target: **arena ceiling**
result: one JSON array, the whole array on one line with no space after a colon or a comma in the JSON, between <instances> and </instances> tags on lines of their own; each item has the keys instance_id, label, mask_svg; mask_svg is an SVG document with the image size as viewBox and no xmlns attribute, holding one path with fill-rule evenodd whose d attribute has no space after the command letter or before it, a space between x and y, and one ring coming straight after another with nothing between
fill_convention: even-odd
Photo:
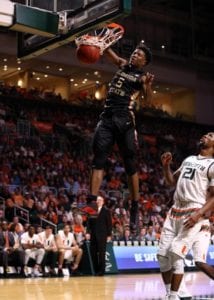
<instances>
[{"instance_id":1,"label":"arena ceiling","mask_svg":"<svg viewBox=\"0 0 214 300\"><path fill-rule=\"evenodd\" d=\"M12 40L12 44L10 48L3 42L1 43L0 56L0 79L3 79L27 70L31 73L33 78L36 80L39 78L46 81L51 80L56 76L65 77L69 80L73 80L75 77L75 82L71 81L74 89L84 89L88 86L109 82L112 75L112 69L109 69L103 66L102 61L99 66L82 66L77 63L71 64L68 60L60 63L56 63L56 60L49 60L45 58L39 58L27 61L20 61L16 59L16 44L15 33L7 32L3 27L2 34L7 35L8 39ZM133 16L130 18L135 18L135 13L138 8L142 8L142 11L147 11L159 13L163 15L175 17L180 16L186 16L187 18L193 14L194 18L200 19L200 22L207 24L207 30L208 34L203 34L203 39L207 39L207 42L212 43L212 39L210 33L214 27L214 17L213 19L214 4L214 0L133 0ZM165 93L171 91L172 93L186 88L170 85L163 83L158 83L156 88ZM47 5L52 5L55 1L32 0L28 0L32 5L48 9ZM71 5L71 0L57 0L58 10L63 9L69 9ZM72 0L72 7L80 7L84 1L82 0ZM26 5L26 0L12 0ZM100 68L98 73L96 68ZM78 86L73 85L78 82ZM83 80L87 78L87 82Z\"/></svg>"}]
</instances>

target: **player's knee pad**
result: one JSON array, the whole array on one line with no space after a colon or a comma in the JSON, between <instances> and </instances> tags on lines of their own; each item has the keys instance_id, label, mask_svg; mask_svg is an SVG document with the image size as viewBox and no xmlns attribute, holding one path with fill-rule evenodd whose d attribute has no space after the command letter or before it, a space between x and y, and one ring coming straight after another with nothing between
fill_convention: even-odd
<instances>
[{"instance_id":1,"label":"player's knee pad","mask_svg":"<svg viewBox=\"0 0 214 300\"><path fill-rule=\"evenodd\" d=\"M172 269L172 267L170 257L164 256L158 254L157 257L159 262L160 270L162 273L165 272L166 272Z\"/></svg>"},{"instance_id":2,"label":"player's knee pad","mask_svg":"<svg viewBox=\"0 0 214 300\"><path fill-rule=\"evenodd\" d=\"M175 253L171 253L172 265L173 269L173 273L178 274L183 274L184 272L184 262L183 258L182 258L176 254Z\"/></svg>"},{"instance_id":3,"label":"player's knee pad","mask_svg":"<svg viewBox=\"0 0 214 300\"><path fill-rule=\"evenodd\" d=\"M129 176L131 176L137 172L136 166L136 162L134 158L135 157L124 157L124 164L126 172Z\"/></svg>"}]
</instances>

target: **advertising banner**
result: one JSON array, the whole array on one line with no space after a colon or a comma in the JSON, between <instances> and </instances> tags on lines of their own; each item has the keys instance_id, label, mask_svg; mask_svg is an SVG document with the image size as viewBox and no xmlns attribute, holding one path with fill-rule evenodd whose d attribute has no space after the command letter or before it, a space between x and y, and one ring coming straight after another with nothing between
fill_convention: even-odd
<instances>
[{"instance_id":1,"label":"advertising banner","mask_svg":"<svg viewBox=\"0 0 214 300\"><path fill-rule=\"evenodd\" d=\"M157 258L157 252L158 248L155 246L114 246L113 248L117 265L118 270L133 270L142 269L146 270L159 269L159 264ZM211 265L214 265L214 245L210 245L209 248L207 256L207 263ZM194 267L195 265L192 255L191 251L187 256L185 260L185 263L186 267Z\"/></svg>"}]
</instances>

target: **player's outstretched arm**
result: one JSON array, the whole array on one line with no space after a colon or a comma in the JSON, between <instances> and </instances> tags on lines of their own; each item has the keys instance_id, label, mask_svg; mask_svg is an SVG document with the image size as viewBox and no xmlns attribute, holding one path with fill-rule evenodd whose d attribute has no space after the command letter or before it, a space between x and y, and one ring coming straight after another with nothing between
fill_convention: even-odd
<instances>
[{"instance_id":1,"label":"player's outstretched arm","mask_svg":"<svg viewBox=\"0 0 214 300\"><path fill-rule=\"evenodd\" d=\"M127 62L126 60L116 54L111 48L107 48L104 52L105 56L114 64L118 66L120 66L126 64Z\"/></svg>"},{"instance_id":2,"label":"player's outstretched arm","mask_svg":"<svg viewBox=\"0 0 214 300\"><path fill-rule=\"evenodd\" d=\"M154 75L148 72L142 77L143 83L143 88L144 100L149 103L151 102L153 95L152 84L154 79Z\"/></svg>"},{"instance_id":3,"label":"player's outstretched arm","mask_svg":"<svg viewBox=\"0 0 214 300\"><path fill-rule=\"evenodd\" d=\"M165 180L168 185L175 185L177 181L178 175L179 177L179 172L176 171L174 174L172 171L170 165L172 161L172 154L170 152L166 152L161 155L161 160L163 168L163 172Z\"/></svg>"}]
</instances>

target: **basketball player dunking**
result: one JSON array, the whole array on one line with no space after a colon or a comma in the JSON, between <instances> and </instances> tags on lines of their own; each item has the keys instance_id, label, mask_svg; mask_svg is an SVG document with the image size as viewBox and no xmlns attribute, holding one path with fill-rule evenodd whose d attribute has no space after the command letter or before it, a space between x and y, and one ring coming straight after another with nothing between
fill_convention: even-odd
<instances>
[{"instance_id":1,"label":"basketball player dunking","mask_svg":"<svg viewBox=\"0 0 214 300\"><path fill-rule=\"evenodd\" d=\"M192 247L194 257L197 266L209 276L213 279L214 273L214 269L210 266L206 264L206 258L209 242L207 244L207 239L209 239L209 233L205 234L209 227L209 223L203 215L214 207L214 132L210 132L203 136L200 141L200 151L198 156L190 156L185 159L179 169L173 174L170 167L172 156L169 152L163 154L161 158L162 162L164 175L167 183L171 185L176 184L176 189L174 195L174 204L170 210L164 224L161 236L158 254L158 258L163 279L168 294L166 299L173 300L180 299L178 290L183 277L184 269L184 257Z\"/></svg>"},{"instance_id":2,"label":"basketball player dunking","mask_svg":"<svg viewBox=\"0 0 214 300\"><path fill-rule=\"evenodd\" d=\"M151 87L154 77L151 73L145 73L143 69L145 65L149 64L152 56L150 50L142 43L140 43L131 55L129 61L126 60L120 57L110 48L106 49L104 53L114 64L116 64L119 68L112 80L108 91L103 113L101 115L100 120L96 128L93 143L94 158L93 161L91 181L91 199L95 198L98 194L103 178L104 169L106 161L114 144L117 143L124 162L126 172L128 176L128 183L132 202L130 220L130 225L134 227L136 223L138 206L138 201L139 187L137 170L136 165L137 139L135 127L134 111L132 96L137 92L142 92L144 95L144 99L148 101L151 100L152 95L152 91Z\"/></svg>"}]
</instances>

